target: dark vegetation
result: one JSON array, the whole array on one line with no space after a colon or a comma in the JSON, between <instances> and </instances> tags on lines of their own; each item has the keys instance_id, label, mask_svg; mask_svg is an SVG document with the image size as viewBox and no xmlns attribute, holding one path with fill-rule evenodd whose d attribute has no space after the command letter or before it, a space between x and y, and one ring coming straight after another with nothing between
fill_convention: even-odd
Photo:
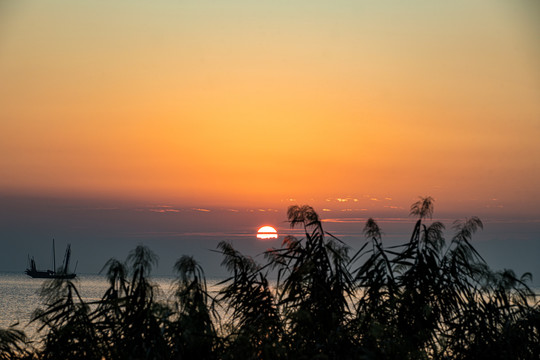
<instances>
[{"instance_id":1,"label":"dark vegetation","mask_svg":"<svg viewBox=\"0 0 540 360\"><path fill-rule=\"evenodd\" d=\"M155 287L149 279L149 274L157 259L147 247L139 246L129 254L126 264L112 258L104 267L110 286L99 302L84 303L73 280L50 280L42 289L43 304L32 320L40 324L41 339L37 344L28 343L24 333L15 329L0 330L0 359L311 359L540 359L540 306L527 284L530 274L518 277L510 270L493 273L471 244L471 237L483 224L475 217L454 223L454 236L447 242L443 237L444 224L430 221L433 210L432 198L427 197L412 205L410 214L417 218L411 237L404 245L388 247L383 245L381 231L375 220L369 219L364 228L366 239L356 251L325 231L317 214L310 206L293 206L288 209L288 219L292 227L300 226L305 229L305 238L286 237L281 248L266 251L263 265L240 253L227 242L220 243L219 248L230 277L222 282L219 293L209 293L202 268L192 257L182 256L173 267L177 275L174 298L166 304L157 300ZM277 282L268 282L269 273L277 274Z\"/></svg>"}]
</instances>

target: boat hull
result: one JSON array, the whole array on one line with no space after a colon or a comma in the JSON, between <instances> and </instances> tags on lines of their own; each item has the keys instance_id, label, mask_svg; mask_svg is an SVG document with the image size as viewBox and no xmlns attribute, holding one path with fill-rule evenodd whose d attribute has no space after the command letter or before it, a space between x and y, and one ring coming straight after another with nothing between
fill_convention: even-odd
<instances>
[{"instance_id":1,"label":"boat hull","mask_svg":"<svg viewBox=\"0 0 540 360\"><path fill-rule=\"evenodd\" d=\"M52 279L72 279L76 277L76 273L70 273L68 269L71 251L70 248L70 244L68 244L66 249L66 253L64 258L64 262L61 269L59 267L58 271L48 270L38 270L35 261L33 257L32 258L28 257L29 267L24 271L27 275L33 278ZM54 239L53 240L53 269L56 269L56 261Z\"/></svg>"},{"instance_id":2,"label":"boat hull","mask_svg":"<svg viewBox=\"0 0 540 360\"><path fill-rule=\"evenodd\" d=\"M61 273L55 273L49 270L50 271L40 271L28 269L25 272L27 275L33 278L52 279L72 279L76 277L76 274L72 273L65 274Z\"/></svg>"}]
</instances>

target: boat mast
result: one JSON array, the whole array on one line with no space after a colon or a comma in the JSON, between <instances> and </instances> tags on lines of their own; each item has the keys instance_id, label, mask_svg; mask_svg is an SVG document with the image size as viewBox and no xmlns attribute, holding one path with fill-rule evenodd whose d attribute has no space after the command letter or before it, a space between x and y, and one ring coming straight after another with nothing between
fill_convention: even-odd
<instances>
[{"instance_id":1,"label":"boat mast","mask_svg":"<svg viewBox=\"0 0 540 360\"><path fill-rule=\"evenodd\" d=\"M64 272L62 273L66 274L68 273L68 269L70 257L70 244L68 244L66 250L66 252L64 260Z\"/></svg>"},{"instance_id":2,"label":"boat mast","mask_svg":"<svg viewBox=\"0 0 540 360\"><path fill-rule=\"evenodd\" d=\"M53 237L53 272L56 272L56 268L55 253L55 241Z\"/></svg>"}]
</instances>

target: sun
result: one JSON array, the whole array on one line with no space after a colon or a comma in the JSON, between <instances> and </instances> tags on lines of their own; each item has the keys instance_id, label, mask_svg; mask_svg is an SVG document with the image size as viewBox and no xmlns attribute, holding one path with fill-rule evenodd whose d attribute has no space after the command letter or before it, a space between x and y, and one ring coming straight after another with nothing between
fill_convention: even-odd
<instances>
[{"instance_id":1,"label":"sun","mask_svg":"<svg viewBox=\"0 0 540 360\"><path fill-rule=\"evenodd\" d=\"M259 229L257 233L257 238L263 240L273 239L277 239L278 237L277 230L274 228L270 226L264 226L260 228Z\"/></svg>"}]
</instances>

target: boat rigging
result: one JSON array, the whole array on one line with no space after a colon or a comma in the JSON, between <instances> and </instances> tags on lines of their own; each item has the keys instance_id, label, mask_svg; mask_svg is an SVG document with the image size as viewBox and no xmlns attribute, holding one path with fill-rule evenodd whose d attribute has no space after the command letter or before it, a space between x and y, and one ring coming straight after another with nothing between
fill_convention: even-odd
<instances>
[{"instance_id":1,"label":"boat rigging","mask_svg":"<svg viewBox=\"0 0 540 360\"><path fill-rule=\"evenodd\" d=\"M56 266L55 243L53 238L52 250L53 254L53 270L38 270L35 261L33 257L28 256L29 266L25 271L27 275L33 278L60 279L72 279L76 277L76 270L77 264L76 264L74 272L70 273L69 270L69 264L71 253L70 244L67 245L62 266L57 269Z\"/></svg>"}]
</instances>

